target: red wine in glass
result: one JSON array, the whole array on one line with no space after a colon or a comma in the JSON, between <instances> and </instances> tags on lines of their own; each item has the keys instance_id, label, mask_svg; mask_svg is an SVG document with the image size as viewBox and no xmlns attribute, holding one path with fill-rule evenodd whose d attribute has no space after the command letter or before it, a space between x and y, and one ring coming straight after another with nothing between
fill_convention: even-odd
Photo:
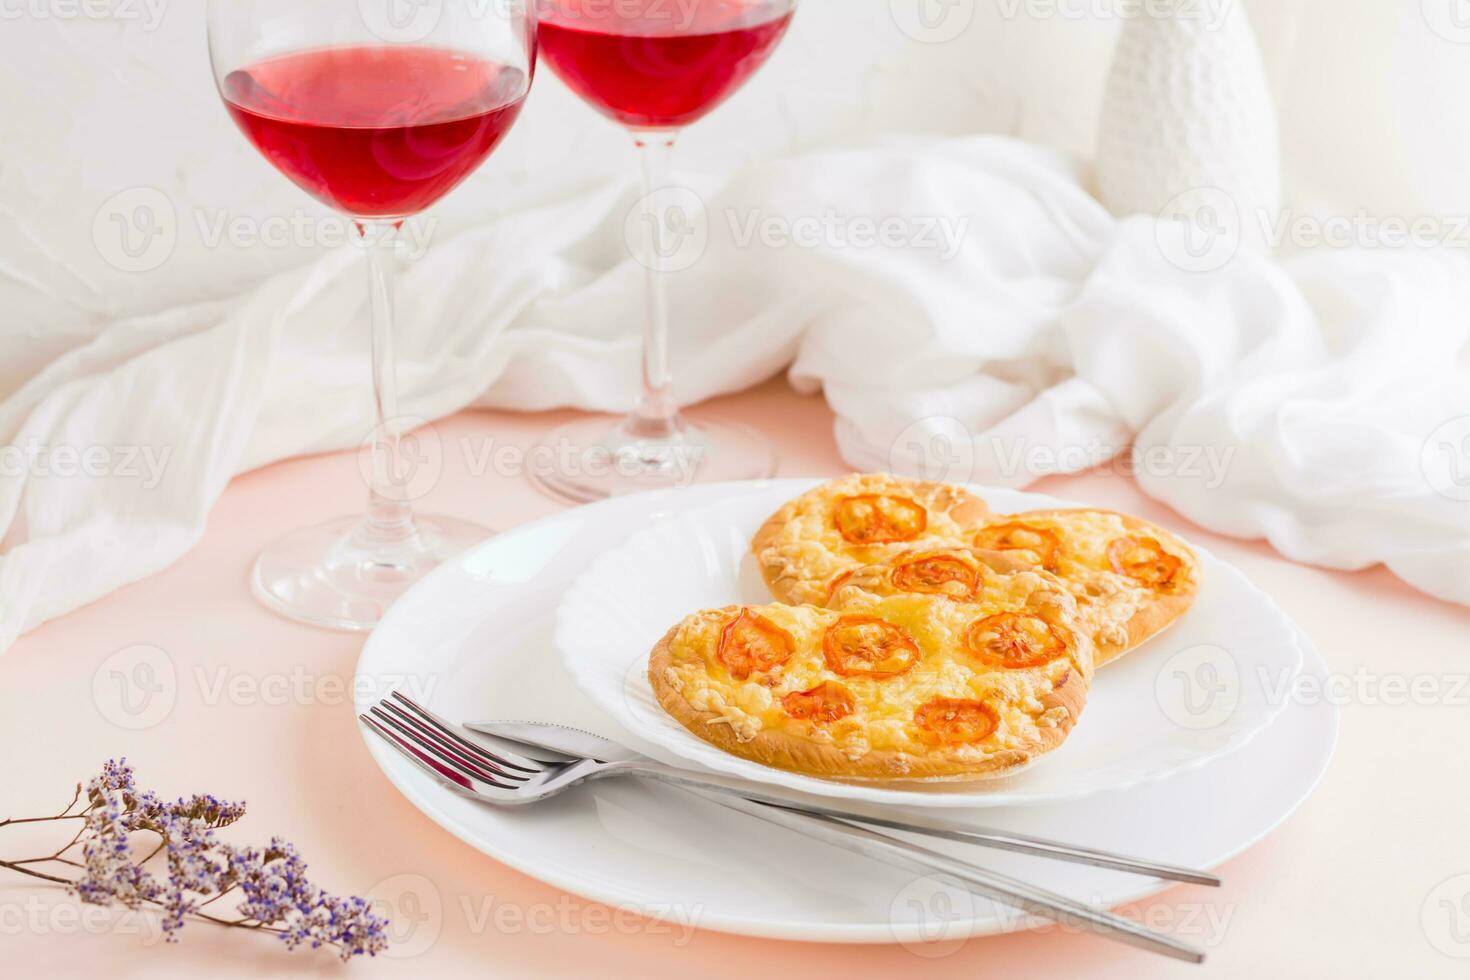
<instances>
[{"instance_id":1,"label":"red wine in glass","mask_svg":"<svg viewBox=\"0 0 1470 980\"><path fill-rule=\"evenodd\" d=\"M789 2L772 3L767 0L696 0L695 6L673 2L609 3L604 0L562 0L543 9L539 27L541 55L570 88L599 111L631 128L675 130L703 117L730 96L766 61L788 28L794 12Z\"/></svg>"},{"instance_id":2,"label":"red wine in glass","mask_svg":"<svg viewBox=\"0 0 1470 980\"><path fill-rule=\"evenodd\" d=\"M250 140L270 162L310 195L355 218L406 218L425 210L468 177L503 139L521 111L528 85L524 71L451 49L413 46L346 46L309 50L271 57L226 75L221 86L227 109Z\"/></svg>"},{"instance_id":3,"label":"red wine in glass","mask_svg":"<svg viewBox=\"0 0 1470 980\"><path fill-rule=\"evenodd\" d=\"M432 6L363 0L205 0L213 80L232 119L268 162L306 192L350 220L366 274L370 396L360 403L367 511L286 533L262 549L251 571L251 589L266 607L298 621L344 630L370 630L407 588L492 533L473 519L416 512L402 436L411 420L399 414L395 349L395 287L399 225L437 202L471 175L503 140L519 115L533 76L537 45L534 0L434 0ZM346 299L333 287L341 317L351 316Z\"/></svg>"},{"instance_id":4,"label":"red wine in glass","mask_svg":"<svg viewBox=\"0 0 1470 980\"><path fill-rule=\"evenodd\" d=\"M586 466L532 468L534 484L555 498L582 503L624 494L702 483L769 478L775 471L775 455L767 439L745 425L687 418L675 400L670 354L670 246L687 214L668 194L671 151L681 131L727 101L768 61L790 26L799 0L538 0L540 56L576 95L630 132L641 157L643 176L637 259L646 267L642 392L631 412L613 424L598 418L571 421L548 434L537 448L548 458L567 458L568 450Z\"/></svg>"}]
</instances>

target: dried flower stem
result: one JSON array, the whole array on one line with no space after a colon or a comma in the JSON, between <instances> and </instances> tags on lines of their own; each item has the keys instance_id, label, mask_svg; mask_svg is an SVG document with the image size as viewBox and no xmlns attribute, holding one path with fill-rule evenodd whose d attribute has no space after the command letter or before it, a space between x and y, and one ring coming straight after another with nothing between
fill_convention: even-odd
<instances>
[{"instance_id":1,"label":"dried flower stem","mask_svg":"<svg viewBox=\"0 0 1470 980\"><path fill-rule=\"evenodd\" d=\"M79 813L70 812L84 797L81 783L61 815L6 819L0 826L79 820L81 825L68 843L50 855L11 861L0 860L0 868L69 888L86 903L159 910L166 939L173 942L186 920L205 921L225 927L272 934L293 950L299 946L337 948L344 960L357 955L374 955L386 948L386 922L374 914L365 899L333 897L305 879L306 866L290 844L274 838L266 848L237 848L215 840L215 830L230 825L244 815L244 806L203 795L166 804L156 794L136 790L132 771L124 761L112 761L85 788L86 805ZM241 900L234 920L201 911L230 894ZM159 842L140 859L133 856L132 837L140 831L154 834ZM82 872L73 880L32 866L56 863ZM146 866L167 852L167 881L156 879ZM63 856L80 844L83 848L83 862Z\"/></svg>"},{"instance_id":2,"label":"dried flower stem","mask_svg":"<svg viewBox=\"0 0 1470 980\"><path fill-rule=\"evenodd\" d=\"M8 862L0 859L0 868L6 868L28 876L69 886L74 885L73 881L20 866L26 862Z\"/></svg>"}]
</instances>

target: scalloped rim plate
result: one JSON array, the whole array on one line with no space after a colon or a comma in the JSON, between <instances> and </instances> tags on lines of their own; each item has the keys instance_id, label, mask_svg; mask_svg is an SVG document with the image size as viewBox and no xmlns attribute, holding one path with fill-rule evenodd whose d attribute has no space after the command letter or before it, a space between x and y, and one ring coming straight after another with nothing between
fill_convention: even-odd
<instances>
[{"instance_id":1,"label":"scalloped rim plate","mask_svg":"<svg viewBox=\"0 0 1470 980\"><path fill-rule=\"evenodd\" d=\"M425 815L474 849L553 886L595 901L654 914L677 905L698 910L697 926L743 935L818 942L873 943L952 941L1028 927L1030 918L912 874L829 849L678 791L633 779L596 783L527 811L489 807L453 794L360 725L364 746L392 786ZM539 720L570 725L638 744L578 692L550 650L553 613L570 582L600 554L672 512L764 489L765 484L729 484L624 498L559 513L500 535L439 568L397 602L365 644L354 681L355 705L363 711L391 684L415 678L432 709L457 720ZM1291 706L1277 723L1243 751L1172 780L1066 805L944 813L958 828L984 825L1212 869L1260 840L1306 800L1330 762L1336 738L1338 709L1325 701ZM929 840L926 845L1102 907L1115 907L1163 891L1169 884L1112 871ZM1320 679L1328 670L1304 637L1308 672ZM656 745L637 746L664 756Z\"/></svg>"}]
</instances>

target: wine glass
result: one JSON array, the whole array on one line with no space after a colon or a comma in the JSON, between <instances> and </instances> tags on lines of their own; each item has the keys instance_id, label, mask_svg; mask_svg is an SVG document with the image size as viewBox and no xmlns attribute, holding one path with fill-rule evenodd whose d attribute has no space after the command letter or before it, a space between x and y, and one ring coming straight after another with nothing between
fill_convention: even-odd
<instances>
[{"instance_id":1,"label":"wine glass","mask_svg":"<svg viewBox=\"0 0 1470 980\"><path fill-rule=\"evenodd\" d=\"M446 0L426 5L386 0L209 0L208 40L217 87L234 122L268 161L301 189L348 217L367 259L371 320L372 393L376 425L370 436L372 460L367 513L288 534L262 552L253 570L253 591L268 607L297 620L338 629L361 630L373 627L393 600L435 566L491 533L476 524L452 518L415 516L401 469L393 333L393 239L404 221L431 206L470 175L499 144L519 115L534 75L536 26L529 0Z\"/></svg>"},{"instance_id":2,"label":"wine glass","mask_svg":"<svg viewBox=\"0 0 1470 980\"><path fill-rule=\"evenodd\" d=\"M536 459L560 461L532 469L533 482L552 495L575 503L695 482L765 478L775 473L775 457L768 440L744 426L689 421L673 402L669 347L669 308L667 284L681 212L659 206L669 188L670 155L679 133L729 98L765 63L787 31L797 0L543 0L539 4L540 57L585 102L629 130L639 150L643 168L642 261L647 270L642 393L633 411L622 420L584 419L554 430L542 442Z\"/></svg>"}]
</instances>

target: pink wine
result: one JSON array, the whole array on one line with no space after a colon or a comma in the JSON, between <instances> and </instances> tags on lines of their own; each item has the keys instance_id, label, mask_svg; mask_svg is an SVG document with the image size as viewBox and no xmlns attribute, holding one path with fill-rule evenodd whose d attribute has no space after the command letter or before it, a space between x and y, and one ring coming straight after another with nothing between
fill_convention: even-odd
<instances>
[{"instance_id":1,"label":"pink wine","mask_svg":"<svg viewBox=\"0 0 1470 980\"><path fill-rule=\"evenodd\" d=\"M541 55L573 91L600 111L632 128L669 129L693 123L727 99L765 62L789 26L793 10L790 0L697 0L693 6L673 0L636 0L610 4L605 0L553 0L543 6L539 29Z\"/></svg>"},{"instance_id":2,"label":"pink wine","mask_svg":"<svg viewBox=\"0 0 1470 980\"><path fill-rule=\"evenodd\" d=\"M518 116L528 89L527 73L461 52L433 47L352 46L310 50L273 57L227 75L222 90L229 112L250 140L270 162L309 194L349 215L361 218L404 218L426 209L463 181L498 145Z\"/></svg>"}]
</instances>

